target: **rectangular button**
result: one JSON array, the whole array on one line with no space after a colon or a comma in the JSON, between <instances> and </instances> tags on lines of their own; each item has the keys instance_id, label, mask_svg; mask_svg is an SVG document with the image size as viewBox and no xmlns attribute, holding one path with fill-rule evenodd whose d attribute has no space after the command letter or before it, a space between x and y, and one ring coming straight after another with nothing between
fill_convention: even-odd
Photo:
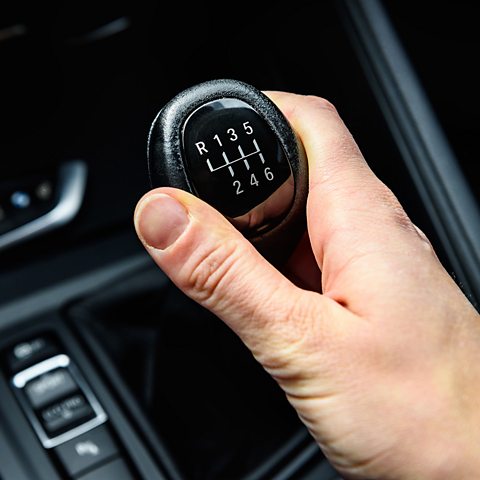
<instances>
[{"instance_id":1,"label":"rectangular button","mask_svg":"<svg viewBox=\"0 0 480 480\"><path fill-rule=\"evenodd\" d=\"M117 455L118 450L105 424L62 444L55 448L55 452L67 471L69 475L75 477L85 470L94 466ZM117 477L113 475L109 479L116 479Z\"/></svg>"},{"instance_id":2,"label":"rectangular button","mask_svg":"<svg viewBox=\"0 0 480 480\"><path fill-rule=\"evenodd\" d=\"M59 348L57 343L51 335L47 334L43 334L18 343L12 347L7 352L6 359L8 367L11 373L15 373L58 353L59 353Z\"/></svg>"},{"instance_id":3,"label":"rectangular button","mask_svg":"<svg viewBox=\"0 0 480 480\"><path fill-rule=\"evenodd\" d=\"M130 472L126 464L122 459L118 458L84 475L76 478L79 480L135 480L135 478Z\"/></svg>"},{"instance_id":4,"label":"rectangular button","mask_svg":"<svg viewBox=\"0 0 480 480\"><path fill-rule=\"evenodd\" d=\"M25 385L24 390L33 408L39 408L48 404L78 389L78 387L70 374L66 368L59 368L45 373L30 381Z\"/></svg>"},{"instance_id":5,"label":"rectangular button","mask_svg":"<svg viewBox=\"0 0 480 480\"><path fill-rule=\"evenodd\" d=\"M58 402L52 404L44 408L39 415L41 422L46 432L51 436L62 432L88 420L94 416L94 411L83 394L78 392Z\"/></svg>"}]
</instances>

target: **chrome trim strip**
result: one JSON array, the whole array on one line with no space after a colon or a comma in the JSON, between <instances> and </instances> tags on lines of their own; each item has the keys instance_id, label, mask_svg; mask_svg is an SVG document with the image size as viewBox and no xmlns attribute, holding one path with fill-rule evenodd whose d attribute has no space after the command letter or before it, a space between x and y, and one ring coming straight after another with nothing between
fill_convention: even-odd
<instances>
[{"instance_id":1,"label":"chrome trim strip","mask_svg":"<svg viewBox=\"0 0 480 480\"><path fill-rule=\"evenodd\" d=\"M67 43L74 45L82 45L108 38L124 31L131 27L131 22L130 18L124 16L113 20L93 30L78 36L72 37L67 40Z\"/></svg>"},{"instance_id":2,"label":"chrome trim strip","mask_svg":"<svg viewBox=\"0 0 480 480\"><path fill-rule=\"evenodd\" d=\"M81 206L83 199L86 185L87 169L85 162L78 160L72 160L61 165L58 175L59 200L52 210L40 217L12 230L0 235L0 251L19 243L62 226L72 220L78 212Z\"/></svg>"},{"instance_id":3,"label":"chrome trim strip","mask_svg":"<svg viewBox=\"0 0 480 480\"><path fill-rule=\"evenodd\" d=\"M68 356L63 354L61 354L43 361L28 368L18 373L13 377L12 382L15 387L19 389L24 388L27 383L31 380L49 371L53 370L57 368L66 368L70 364L70 360Z\"/></svg>"}]
</instances>

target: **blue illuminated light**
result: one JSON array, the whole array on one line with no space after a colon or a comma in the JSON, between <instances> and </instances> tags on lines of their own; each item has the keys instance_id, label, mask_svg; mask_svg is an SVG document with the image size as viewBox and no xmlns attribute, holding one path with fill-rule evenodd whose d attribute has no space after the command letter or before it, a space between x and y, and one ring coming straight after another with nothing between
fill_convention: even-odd
<instances>
[{"instance_id":1,"label":"blue illuminated light","mask_svg":"<svg viewBox=\"0 0 480 480\"><path fill-rule=\"evenodd\" d=\"M12 206L18 209L23 209L29 207L30 203L31 203L31 199L29 194L23 191L15 191L11 196L10 198Z\"/></svg>"}]
</instances>

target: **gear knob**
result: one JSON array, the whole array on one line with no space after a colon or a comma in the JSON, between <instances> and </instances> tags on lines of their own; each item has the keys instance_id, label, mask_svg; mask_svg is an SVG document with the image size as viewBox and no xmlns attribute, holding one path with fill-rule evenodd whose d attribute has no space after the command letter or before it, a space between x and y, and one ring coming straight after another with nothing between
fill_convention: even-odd
<instances>
[{"instance_id":1,"label":"gear knob","mask_svg":"<svg viewBox=\"0 0 480 480\"><path fill-rule=\"evenodd\" d=\"M182 189L194 194L221 212L269 260L276 263L286 259L305 230L305 207L307 191L307 166L303 147L287 120L273 102L264 94L252 86L237 80L222 79L204 82L184 90L164 105L152 123L148 140L148 168L152 187L170 186Z\"/></svg>"}]
</instances>

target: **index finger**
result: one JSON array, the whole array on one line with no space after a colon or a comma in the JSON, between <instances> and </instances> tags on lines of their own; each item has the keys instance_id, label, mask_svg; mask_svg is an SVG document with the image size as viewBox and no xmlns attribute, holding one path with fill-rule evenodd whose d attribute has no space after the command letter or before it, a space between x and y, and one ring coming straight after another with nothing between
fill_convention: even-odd
<instances>
[{"instance_id":1,"label":"index finger","mask_svg":"<svg viewBox=\"0 0 480 480\"><path fill-rule=\"evenodd\" d=\"M417 231L393 193L379 179L369 167L351 133L332 104L323 98L275 91L266 91L265 93L274 101L287 118L303 144L308 158L309 178L309 190L307 206L307 221L311 244L317 261L324 274L324 282L354 258L369 252L379 252L392 249L392 245L404 245L404 242L417 242L419 238Z\"/></svg>"}]
</instances>

